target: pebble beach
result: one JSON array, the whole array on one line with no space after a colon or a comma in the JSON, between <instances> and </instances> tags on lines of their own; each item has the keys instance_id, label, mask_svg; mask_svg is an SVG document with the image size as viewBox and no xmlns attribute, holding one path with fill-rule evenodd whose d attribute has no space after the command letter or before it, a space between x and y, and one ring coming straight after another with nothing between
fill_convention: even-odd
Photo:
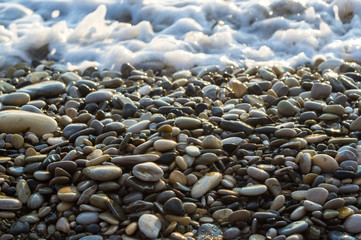
<instances>
[{"instance_id":1,"label":"pebble beach","mask_svg":"<svg viewBox=\"0 0 361 240\"><path fill-rule=\"evenodd\" d=\"M216 43L224 43L218 38L197 42L208 46L206 53L168 48L174 39L165 42L158 39L173 34L174 29L193 32L185 17L161 30L163 21L149 16L156 37L149 41L137 36L130 42L115 43L131 48L143 40L146 47L125 55L108 48L110 35L104 38L96 34L98 30L95 19L109 21L106 9L113 15L125 7L133 18L137 17L135 7L140 6L139 12L148 12L154 5L140 1L108 2L98 6L90 0L84 5L89 13L76 22L67 11L68 1L63 8L65 15L53 13L50 21L35 2L0 5L0 37L8 36L0 45L15 47L23 46L23 36L33 36L21 24L41 23L45 30L58 29L65 18L70 29L75 31L61 42L58 34L49 43L41 56L28 51L34 47L31 42L23 55L2 49L0 60L0 240L22 239L81 240L131 240L144 239L175 240L272 240L361 239L361 67L358 54L361 47L354 43L359 30L353 28L361 19L357 1L335 1L322 5L310 0L306 6L296 1L275 1L265 8L275 12L264 18L277 19L274 14L299 23L298 17L308 21L316 11L314 18L328 21L331 30L337 32L341 22L352 38L346 41L354 53L342 56L331 48L340 38L328 43L323 41L323 35L316 35L323 45L322 50L300 54L293 53L305 42L294 43L288 52L268 43L275 55L262 54L268 50L250 42L249 49L238 46L211 52ZM72 59L74 49L88 50L96 45L102 46L98 52L101 57L93 59L91 54ZM239 2L222 3L215 1L223 12L238 11ZM341 7L334 23L325 16L336 6ZM167 1L159 9L169 10L169 6L182 10L184 5ZM222 32L227 27L235 28L230 18L214 30ZM132 31L138 29L147 32L142 19L131 25ZM228 50L250 55L239 59L228 54ZM113 23L106 23L106 28L115 30L124 19ZM16 12L13 23L6 22L2 17ZM192 6L198 1L189 1L189 8L178 14L193 13ZM155 41L166 48L164 52L151 48ZM80 33L87 23L95 24L93 29ZM62 57L50 49L64 50ZM8 33L17 30L19 39ZM263 52L260 57L251 57L259 51ZM190 14L201 26L203 22ZM110 51L114 51L114 55L104 58ZM60 7L54 2L48 8ZM204 3L202 12L210 6Z\"/></svg>"}]
</instances>

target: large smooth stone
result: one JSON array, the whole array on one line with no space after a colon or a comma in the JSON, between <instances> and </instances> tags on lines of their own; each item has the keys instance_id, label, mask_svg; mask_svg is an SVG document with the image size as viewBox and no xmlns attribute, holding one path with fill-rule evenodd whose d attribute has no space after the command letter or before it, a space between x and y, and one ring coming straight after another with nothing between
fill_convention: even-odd
<instances>
[{"instance_id":1,"label":"large smooth stone","mask_svg":"<svg viewBox=\"0 0 361 240\"><path fill-rule=\"evenodd\" d=\"M162 152L171 150L177 146L177 142L173 141L174 140L163 139L159 139L154 142L153 147L154 147L156 151L158 151Z\"/></svg>"},{"instance_id":2,"label":"large smooth stone","mask_svg":"<svg viewBox=\"0 0 361 240\"><path fill-rule=\"evenodd\" d=\"M254 185L241 188L237 188L233 189L236 190L239 194L247 196L257 196L262 194L266 192L267 190L267 186L260 184L256 184L258 185Z\"/></svg>"},{"instance_id":3,"label":"large smooth stone","mask_svg":"<svg viewBox=\"0 0 361 240\"><path fill-rule=\"evenodd\" d=\"M138 226L141 232L147 237L151 239L153 239L157 237L161 229L162 224L161 223L160 219L156 216L152 214L144 214L139 218L138 222Z\"/></svg>"},{"instance_id":4,"label":"large smooth stone","mask_svg":"<svg viewBox=\"0 0 361 240\"><path fill-rule=\"evenodd\" d=\"M97 91L89 94L85 97L85 101L86 103L97 102L101 102L112 99L113 93L108 91Z\"/></svg>"},{"instance_id":5,"label":"large smooth stone","mask_svg":"<svg viewBox=\"0 0 361 240\"><path fill-rule=\"evenodd\" d=\"M141 163L134 166L132 172L134 176L143 181L148 181L155 182L161 179L164 173L162 169L156 164L152 162L144 162L146 163Z\"/></svg>"},{"instance_id":6,"label":"large smooth stone","mask_svg":"<svg viewBox=\"0 0 361 240\"><path fill-rule=\"evenodd\" d=\"M316 203L322 205L324 204L329 194L329 193L325 188L321 187L315 187L317 188L312 188L308 190L307 191L305 194L305 198L308 200Z\"/></svg>"},{"instance_id":7,"label":"large smooth stone","mask_svg":"<svg viewBox=\"0 0 361 240\"><path fill-rule=\"evenodd\" d=\"M26 93L17 92L13 93L0 95L0 102L4 104L5 105L10 105L21 106L27 104L30 100L30 95Z\"/></svg>"},{"instance_id":8,"label":"large smooth stone","mask_svg":"<svg viewBox=\"0 0 361 240\"><path fill-rule=\"evenodd\" d=\"M0 196L0 209L3 210L17 210L22 208L22 202L15 198L5 196L1 195Z\"/></svg>"},{"instance_id":9,"label":"large smooth stone","mask_svg":"<svg viewBox=\"0 0 361 240\"><path fill-rule=\"evenodd\" d=\"M181 129L190 129L188 130L199 128L201 127L201 121L197 119L193 118L185 117L180 117L175 120L175 125Z\"/></svg>"},{"instance_id":10,"label":"large smooth stone","mask_svg":"<svg viewBox=\"0 0 361 240\"><path fill-rule=\"evenodd\" d=\"M99 220L99 213L95 212L81 212L76 218L76 222L79 224L85 225L88 224L97 223Z\"/></svg>"},{"instance_id":11,"label":"large smooth stone","mask_svg":"<svg viewBox=\"0 0 361 240\"><path fill-rule=\"evenodd\" d=\"M11 133L16 133L29 131L34 133L40 136L44 135L44 134L53 132L57 130L57 122L53 119L45 115L25 111L17 110L8 110L0 112L0 132Z\"/></svg>"},{"instance_id":12,"label":"large smooth stone","mask_svg":"<svg viewBox=\"0 0 361 240\"><path fill-rule=\"evenodd\" d=\"M222 174L218 172L210 172L212 173L208 173L196 182L193 186L191 192L191 196L194 198L198 198L202 196L210 190L214 188L221 182L222 178Z\"/></svg>"},{"instance_id":13,"label":"large smooth stone","mask_svg":"<svg viewBox=\"0 0 361 240\"><path fill-rule=\"evenodd\" d=\"M300 221L293 222L282 228L278 230L278 232L279 234L288 236L290 235L304 232L308 227L308 223L305 221L302 220Z\"/></svg>"},{"instance_id":14,"label":"large smooth stone","mask_svg":"<svg viewBox=\"0 0 361 240\"><path fill-rule=\"evenodd\" d=\"M108 181L113 180L120 177L122 174L122 170L121 168L117 166L105 165L98 165L96 166L90 166L83 169L83 173L85 176L94 180L101 181Z\"/></svg>"},{"instance_id":15,"label":"large smooth stone","mask_svg":"<svg viewBox=\"0 0 361 240\"><path fill-rule=\"evenodd\" d=\"M318 154L312 157L314 158L312 160L313 164L321 168L322 172L325 173L333 173L335 169L339 167L339 165L336 160L332 157L328 155L324 154Z\"/></svg>"},{"instance_id":16,"label":"large smooth stone","mask_svg":"<svg viewBox=\"0 0 361 240\"><path fill-rule=\"evenodd\" d=\"M321 99L326 98L331 94L332 90L332 86L328 84L320 83L315 83L312 85L311 92L311 97L317 99Z\"/></svg>"},{"instance_id":17,"label":"large smooth stone","mask_svg":"<svg viewBox=\"0 0 361 240\"><path fill-rule=\"evenodd\" d=\"M111 161L112 163L120 165L135 165L139 163L148 162L152 162L156 161L160 158L159 155L153 154L143 154L139 155L130 155L113 157Z\"/></svg>"},{"instance_id":18,"label":"large smooth stone","mask_svg":"<svg viewBox=\"0 0 361 240\"><path fill-rule=\"evenodd\" d=\"M344 226L347 232L354 233L360 233L361 231L361 223L360 225L361 219L361 214L354 214L347 218L344 223Z\"/></svg>"},{"instance_id":19,"label":"large smooth stone","mask_svg":"<svg viewBox=\"0 0 361 240\"><path fill-rule=\"evenodd\" d=\"M78 187L72 186L66 186L68 187L64 187L58 190L57 195L60 200L66 202L70 202L78 200L79 196L80 198L80 193L77 188Z\"/></svg>"},{"instance_id":20,"label":"large smooth stone","mask_svg":"<svg viewBox=\"0 0 361 240\"><path fill-rule=\"evenodd\" d=\"M65 84L61 82L57 81L43 81L45 82L41 82L20 88L17 92L23 92L29 94L32 99L39 97L55 97L59 95L60 94L65 92Z\"/></svg>"},{"instance_id":21,"label":"large smooth stone","mask_svg":"<svg viewBox=\"0 0 361 240\"><path fill-rule=\"evenodd\" d=\"M293 104L292 104L287 100L281 100L277 105L277 109L280 115L288 117L289 116L294 116L296 113L296 109Z\"/></svg>"},{"instance_id":22,"label":"large smooth stone","mask_svg":"<svg viewBox=\"0 0 361 240\"><path fill-rule=\"evenodd\" d=\"M352 121L351 125L350 126L350 130L353 131L361 131L361 116L356 119L357 120Z\"/></svg>"}]
</instances>

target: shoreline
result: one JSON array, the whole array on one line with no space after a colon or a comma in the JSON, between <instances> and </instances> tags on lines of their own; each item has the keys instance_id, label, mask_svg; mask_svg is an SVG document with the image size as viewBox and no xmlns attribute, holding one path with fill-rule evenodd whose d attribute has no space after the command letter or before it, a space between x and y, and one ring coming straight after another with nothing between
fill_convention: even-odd
<instances>
[{"instance_id":1,"label":"shoreline","mask_svg":"<svg viewBox=\"0 0 361 240\"><path fill-rule=\"evenodd\" d=\"M296 239L336 239L345 236L361 238L360 213L361 158L360 151L361 123L360 110L361 66L356 63L318 59L312 64L291 68L283 66L252 67L247 69L227 67L221 69L215 65L170 73L137 70L131 64L123 64L119 71L100 70L91 66L82 71L67 71L58 65L47 65L37 61L35 67L25 63L15 65L0 80L0 150L0 217L2 224L0 240L16 236L43 239L149 239L160 238L183 239Z\"/></svg>"}]
</instances>

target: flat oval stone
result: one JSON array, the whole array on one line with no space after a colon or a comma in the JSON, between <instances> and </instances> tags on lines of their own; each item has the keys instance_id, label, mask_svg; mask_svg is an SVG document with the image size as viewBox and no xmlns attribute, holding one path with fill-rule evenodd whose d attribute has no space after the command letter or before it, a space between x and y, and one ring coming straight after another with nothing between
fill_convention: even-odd
<instances>
[{"instance_id":1,"label":"flat oval stone","mask_svg":"<svg viewBox=\"0 0 361 240\"><path fill-rule=\"evenodd\" d=\"M143 154L139 155L130 155L113 157L111 161L113 163L119 165L135 165L141 163L148 162L152 162L157 161L160 157L159 155L155 154Z\"/></svg>"},{"instance_id":2,"label":"flat oval stone","mask_svg":"<svg viewBox=\"0 0 361 240\"><path fill-rule=\"evenodd\" d=\"M200 155L201 153L200 149L198 147L194 146L187 146L185 149L185 151L189 156L196 157Z\"/></svg>"},{"instance_id":3,"label":"flat oval stone","mask_svg":"<svg viewBox=\"0 0 361 240\"><path fill-rule=\"evenodd\" d=\"M185 213L185 212L182 201L178 198L177 197L173 197L169 199L164 203L163 208L166 213L171 214L183 216Z\"/></svg>"},{"instance_id":4,"label":"flat oval stone","mask_svg":"<svg viewBox=\"0 0 361 240\"><path fill-rule=\"evenodd\" d=\"M31 194L28 199L27 203L27 207L31 209L36 209L40 207L44 202L45 199L44 199L43 195L38 192Z\"/></svg>"},{"instance_id":5,"label":"flat oval stone","mask_svg":"<svg viewBox=\"0 0 361 240\"><path fill-rule=\"evenodd\" d=\"M222 209L220 209L216 211L212 214L212 218L215 219L219 220L220 219L224 221L233 213L233 210L226 208Z\"/></svg>"},{"instance_id":6,"label":"flat oval stone","mask_svg":"<svg viewBox=\"0 0 361 240\"><path fill-rule=\"evenodd\" d=\"M19 89L17 92L21 92L29 94L32 99L40 97L56 97L60 94L65 92L65 84L61 82L57 81L45 81L37 83L36 83Z\"/></svg>"},{"instance_id":7,"label":"flat oval stone","mask_svg":"<svg viewBox=\"0 0 361 240\"><path fill-rule=\"evenodd\" d=\"M352 233L360 233L361 231L361 223L360 225L361 219L361 214L355 214L349 217L345 220L344 225L346 231Z\"/></svg>"},{"instance_id":8,"label":"flat oval stone","mask_svg":"<svg viewBox=\"0 0 361 240\"><path fill-rule=\"evenodd\" d=\"M300 220L302 221L298 221L291 223L284 227L278 230L278 232L279 234L288 236L290 235L304 232L308 227L308 225L306 221Z\"/></svg>"},{"instance_id":9,"label":"flat oval stone","mask_svg":"<svg viewBox=\"0 0 361 240\"><path fill-rule=\"evenodd\" d=\"M244 222L248 221L251 216L251 214L248 210L242 209L240 210L235 211L228 216L228 222L232 223L240 221Z\"/></svg>"},{"instance_id":10,"label":"flat oval stone","mask_svg":"<svg viewBox=\"0 0 361 240\"><path fill-rule=\"evenodd\" d=\"M105 165L99 165L95 166L90 166L83 169L83 173L85 176L94 180L101 181L108 181L119 178L122 174L122 170L121 168L117 166Z\"/></svg>"},{"instance_id":11,"label":"flat oval stone","mask_svg":"<svg viewBox=\"0 0 361 240\"><path fill-rule=\"evenodd\" d=\"M21 202L25 204L26 203L28 199L31 194L31 191L29 186L25 180L23 179L21 179L17 182L16 187L16 192L17 196ZM1 207L1 203L0 205Z\"/></svg>"},{"instance_id":12,"label":"flat oval stone","mask_svg":"<svg viewBox=\"0 0 361 240\"><path fill-rule=\"evenodd\" d=\"M321 99L326 98L331 94L332 90L332 86L329 84L319 83L315 83L312 85L311 92L311 97L315 99Z\"/></svg>"},{"instance_id":13,"label":"flat oval stone","mask_svg":"<svg viewBox=\"0 0 361 240\"><path fill-rule=\"evenodd\" d=\"M148 181L155 182L161 179L162 178L164 173L162 169L156 164L152 162L144 162L146 163L141 163L134 166L132 172L134 176L143 181Z\"/></svg>"},{"instance_id":14,"label":"flat oval stone","mask_svg":"<svg viewBox=\"0 0 361 240\"><path fill-rule=\"evenodd\" d=\"M138 226L141 232L147 237L153 239L158 237L162 225L160 219L156 216L152 214L144 214L139 218L138 222Z\"/></svg>"},{"instance_id":15,"label":"flat oval stone","mask_svg":"<svg viewBox=\"0 0 361 240\"><path fill-rule=\"evenodd\" d=\"M235 188L234 190L238 192L239 194L247 196L258 196L266 192L267 190L267 186L260 184L255 184L257 185L253 185L241 188Z\"/></svg>"},{"instance_id":16,"label":"flat oval stone","mask_svg":"<svg viewBox=\"0 0 361 240\"><path fill-rule=\"evenodd\" d=\"M218 172L210 172L212 173L208 173L205 175L194 184L191 191L191 196L194 198L198 198L202 196L210 190L214 188L221 182L222 178L222 174Z\"/></svg>"},{"instance_id":17,"label":"flat oval stone","mask_svg":"<svg viewBox=\"0 0 361 240\"><path fill-rule=\"evenodd\" d=\"M282 128L274 132L274 135L277 137L281 137L292 138L296 136L297 134L297 133L294 129L288 128Z\"/></svg>"},{"instance_id":18,"label":"flat oval stone","mask_svg":"<svg viewBox=\"0 0 361 240\"><path fill-rule=\"evenodd\" d=\"M162 152L171 150L177 146L177 142L173 141L174 140L163 139L159 139L154 142L153 147L154 147L156 151L158 151Z\"/></svg>"},{"instance_id":19,"label":"flat oval stone","mask_svg":"<svg viewBox=\"0 0 361 240\"><path fill-rule=\"evenodd\" d=\"M206 149L221 149L223 144L222 145L222 141L216 137L212 135L207 135L202 141L202 142L201 146Z\"/></svg>"},{"instance_id":20,"label":"flat oval stone","mask_svg":"<svg viewBox=\"0 0 361 240\"><path fill-rule=\"evenodd\" d=\"M295 106L291 104L288 100L281 100L277 105L277 109L279 114L283 116L292 116L296 114L296 110Z\"/></svg>"},{"instance_id":21,"label":"flat oval stone","mask_svg":"<svg viewBox=\"0 0 361 240\"><path fill-rule=\"evenodd\" d=\"M313 134L311 135L305 136L304 138L307 142L308 143L319 143L327 139L328 136L325 134Z\"/></svg>"},{"instance_id":22,"label":"flat oval stone","mask_svg":"<svg viewBox=\"0 0 361 240\"><path fill-rule=\"evenodd\" d=\"M307 191L305 194L305 198L308 200L319 204L322 205L324 204L328 196L329 192L324 188L320 187L315 187L317 188L312 188L308 190Z\"/></svg>"},{"instance_id":23,"label":"flat oval stone","mask_svg":"<svg viewBox=\"0 0 361 240\"><path fill-rule=\"evenodd\" d=\"M99 222L99 213L95 212L81 212L83 213L79 213L76 218L76 222L79 224L85 225Z\"/></svg>"},{"instance_id":24,"label":"flat oval stone","mask_svg":"<svg viewBox=\"0 0 361 240\"><path fill-rule=\"evenodd\" d=\"M0 95L0 102L4 104L5 105L10 105L21 106L26 104L30 101L30 97L29 94L20 92L17 92L13 93Z\"/></svg>"},{"instance_id":25,"label":"flat oval stone","mask_svg":"<svg viewBox=\"0 0 361 240\"><path fill-rule=\"evenodd\" d=\"M22 202L15 198L5 196L1 195L0 196L0 209L3 210L18 210L22 208Z\"/></svg>"},{"instance_id":26,"label":"flat oval stone","mask_svg":"<svg viewBox=\"0 0 361 240\"><path fill-rule=\"evenodd\" d=\"M0 132L11 133L16 133L29 131L41 136L47 133L51 133L57 130L57 122L52 118L42 114L35 113L19 110L8 110L0 112Z\"/></svg>"},{"instance_id":27,"label":"flat oval stone","mask_svg":"<svg viewBox=\"0 0 361 240\"><path fill-rule=\"evenodd\" d=\"M353 120L350 126L350 130L353 131L361 131L361 116L359 117L355 120Z\"/></svg>"},{"instance_id":28,"label":"flat oval stone","mask_svg":"<svg viewBox=\"0 0 361 240\"><path fill-rule=\"evenodd\" d=\"M114 94L109 91L100 91L93 92L89 94L85 97L85 102L88 103L97 102L101 102L106 101L111 99L113 95Z\"/></svg>"},{"instance_id":29,"label":"flat oval stone","mask_svg":"<svg viewBox=\"0 0 361 240\"><path fill-rule=\"evenodd\" d=\"M64 187L58 190L57 195L58 197L61 201L70 202L78 200L79 196L80 198L80 193L77 188L78 187L72 186L66 186L68 187Z\"/></svg>"},{"instance_id":30,"label":"flat oval stone","mask_svg":"<svg viewBox=\"0 0 361 240\"><path fill-rule=\"evenodd\" d=\"M248 167L247 170L247 174L253 178L257 180L263 181L269 178L270 177L269 173L268 173L265 171L256 167Z\"/></svg>"},{"instance_id":31,"label":"flat oval stone","mask_svg":"<svg viewBox=\"0 0 361 240\"><path fill-rule=\"evenodd\" d=\"M175 123L175 125L181 129L187 129L191 130L193 129L200 128L201 126L201 121L197 119L193 118L185 117L180 117L176 119L174 123Z\"/></svg>"},{"instance_id":32,"label":"flat oval stone","mask_svg":"<svg viewBox=\"0 0 361 240\"><path fill-rule=\"evenodd\" d=\"M313 164L321 168L322 172L327 173L333 173L335 169L339 167L339 166L336 160L332 157L326 154L316 154L312 159Z\"/></svg>"},{"instance_id":33,"label":"flat oval stone","mask_svg":"<svg viewBox=\"0 0 361 240\"><path fill-rule=\"evenodd\" d=\"M150 122L149 120L145 120L141 121L133 125L126 130L128 132L135 134L139 133L143 130L147 128L149 126Z\"/></svg>"},{"instance_id":34,"label":"flat oval stone","mask_svg":"<svg viewBox=\"0 0 361 240\"><path fill-rule=\"evenodd\" d=\"M61 168L70 174L74 173L77 169L77 165L74 161L70 161L64 160L63 161L59 161L50 163L47 167L48 172L49 172L54 175L56 167L57 168Z\"/></svg>"},{"instance_id":35,"label":"flat oval stone","mask_svg":"<svg viewBox=\"0 0 361 240\"><path fill-rule=\"evenodd\" d=\"M68 138L69 137L75 133L80 131L86 128L87 126L86 124L82 123L73 123L68 125L63 129L63 133L64 137Z\"/></svg>"}]
</instances>

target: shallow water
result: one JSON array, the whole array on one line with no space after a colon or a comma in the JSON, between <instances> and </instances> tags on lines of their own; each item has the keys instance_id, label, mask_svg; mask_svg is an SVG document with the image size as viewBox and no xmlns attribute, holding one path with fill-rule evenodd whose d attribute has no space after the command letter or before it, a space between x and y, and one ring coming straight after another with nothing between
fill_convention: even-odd
<instances>
[{"instance_id":1,"label":"shallow water","mask_svg":"<svg viewBox=\"0 0 361 240\"><path fill-rule=\"evenodd\" d=\"M149 0L81 0L52 1L44 0L6 0L0 3L0 70L19 61L50 60L66 64L69 69L78 68L82 69L90 65L119 70L122 63L129 62L139 68L173 68L177 70L190 68L196 66L217 64L221 66L229 65L248 66L259 64L286 64L294 67L301 64L314 61L317 57L332 58L339 58L361 62L361 0L306 0L302 1L274 0L253 1L249 0L238 1L170 0L163 1Z\"/></svg>"}]
</instances>

